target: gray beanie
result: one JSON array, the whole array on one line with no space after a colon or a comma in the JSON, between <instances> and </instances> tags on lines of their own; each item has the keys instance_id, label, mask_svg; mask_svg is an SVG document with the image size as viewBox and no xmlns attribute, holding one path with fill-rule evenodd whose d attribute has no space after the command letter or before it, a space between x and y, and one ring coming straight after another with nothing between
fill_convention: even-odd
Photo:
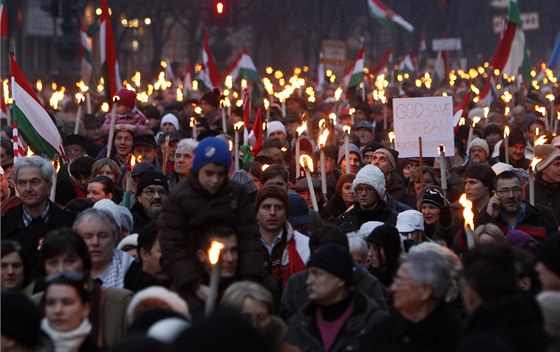
<instances>
[{"instance_id":1,"label":"gray beanie","mask_svg":"<svg viewBox=\"0 0 560 352\"><path fill-rule=\"evenodd\" d=\"M361 162L361 155L360 150L355 144L351 143L349 143L349 151L351 155L353 153L357 155ZM340 167L340 165L342 161L345 157L345 149L343 145L339 150L338 157L338 164Z\"/></svg>"},{"instance_id":2,"label":"gray beanie","mask_svg":"<svg viewBox=\"0 0 560 352\"><path fill-rule=\"evenodd\" d=\"M475 146L483 148L486 151L487 157L490 157L490 153L488 144L486 141L486 140L480 138L477 138L473 139L468 147L468 149L467 154L471 154L470 153L471 148Z\"/></svg>"},{"instance_id":3,"label":"gray beanie","mask_svg":"<svg viewBox=\"0 0 560 352\"><path fill-rule=\"evenodd\" d=\"M366 165L357 173L356 177L353 182L353 187L354 191L360 184L368 185L374 188L380 197L384 197L386 190L386 182L385 177L383 173L379 167L372 165Z\"/></svg>"}]
</instances>

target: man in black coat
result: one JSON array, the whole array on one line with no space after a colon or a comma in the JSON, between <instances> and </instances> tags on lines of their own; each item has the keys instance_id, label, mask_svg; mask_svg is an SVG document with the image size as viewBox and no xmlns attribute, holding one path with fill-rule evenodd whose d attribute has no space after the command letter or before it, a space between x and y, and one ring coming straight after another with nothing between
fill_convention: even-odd
<instances>
[{"instance_id":1,"label":"man in black coat","mask_svg":"<svg viewBox=\"0 0 560 352\"><path fill-rule=\"evenodd\" d=\"M66 226L70 227L74 221L75 215L56 206L49 198L51 190L54 168L50 161L38 156L34 156L19 159L14 165L12 173L15 185L22 204L8 211L1 220L2 239L13 239L20 243L28 257L32 268L36 267L39 251L44 241L45 234L51 230Z\"/></svg>"}]
</instances>

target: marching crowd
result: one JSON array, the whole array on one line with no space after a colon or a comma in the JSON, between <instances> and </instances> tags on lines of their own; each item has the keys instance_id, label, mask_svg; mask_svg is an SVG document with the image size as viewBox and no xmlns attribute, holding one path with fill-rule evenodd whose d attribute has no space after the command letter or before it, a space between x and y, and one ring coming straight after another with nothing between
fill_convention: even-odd
<instances>
[{"instance_id":1,"label":"marching crowd","mask_svg":"<svg viewBox=\"0 0 560 352\"><path fill-rule=\"evenodd\" d=\"M245 118L242 108L234 108L228 116L222 115L219 92L207 92L196 100L177 101L170 95L153 96L147 105L136 105L136 92L122 88L118 93L114 133L110 133L112 114L86 114L78 134L73 134L77 106L71 102L52 116L64 139L68 175L56 177L51 161L40 156L13 157L11 129L3 128L1 144L1 330L3 351L485 351L556 351L560 350L560 139L547 119L535 113L535 105L545 105L539 91L520 94L509 114L498 100L485 112L471 103L464 113L466 124L455 129L455 150L442 162L436 158L401 158L387 137L392 125L391 104L383 105L373 99L342 108L335 100L321 99L313 105L294 94L286 102L286 114L277 103L269 107L260 146L244 147L236 159L233 125ZM411 86L387 89L388 98L427 96L434 94ZM466 82L447 89L459 105ZM314 168L297 166L299 154L308 154L315 163ZM318 137L325 128L331 132L325 146L319 146ZM472 208L472 229L469 224L464 197ZM259 100L250 112L249 123L253 125ZM472 119L483 116L480 121L469 135ZM217 243L220 248L217 263L211 252ZM545 144L534 143L542 134L548 138ZM352 128L346 143L342 128ZM503 140L505 126L510 129L507 143ZM307 131L296 131L306 121Z\"/></svg>"}]
</instances>

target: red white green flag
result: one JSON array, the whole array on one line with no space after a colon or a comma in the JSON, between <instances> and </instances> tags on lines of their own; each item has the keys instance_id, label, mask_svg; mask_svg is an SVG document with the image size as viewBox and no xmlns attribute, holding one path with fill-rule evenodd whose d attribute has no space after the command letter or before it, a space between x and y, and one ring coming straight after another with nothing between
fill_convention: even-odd
<instances>
[{"instance_id":1,"label":"red white green flag","mask_svg":"<svg viewBox=\"0 0 560 352\"><path fill-rule=\"evenodd\" d=\"M509 16L506 30L502 39L499 44L497 49L492 59L492 67L507 75L516 77L525 59L525 37L522 27L522 23L519 10L518 5L516 0L509 0Z\"/></svg>"},{"instance_id":2,"label":"red white green flag","mask_svg":"<svg viewBox=\"0 0 560 352\"><path fill-rule=\"evenodd\" d=\"M364 81L364 47L362 46L359 51L350 76L348 85L349 87L353 87L357 86Z\"/></svg>"},{"instance_id":3,"label":"red white green flag","mask_svg":"<svg viewBox=\"0 0 560 352\"><path fill-rule=\"evenodd\" d=\"M249 55L244 44L242 51L237 55L227 72L226 76L231 76L234 83L238 79L245 79L249 82L259 82L260 80L256 67L252 59Z\"/></svg>"},{"instance_id":4,"label":"red white green flag","mask_svg":"<svg viewBox=\"0 0 560 352\"><path fill-rule=\"evenodd\" d=\"M185 100L190 99L191 99L192 95L192 81L191 66L191 62L189 59L185 68L185 74L183 82L183 96Z\"/></svg>"},{"instance_id":5,"label":"red white green flag","mask_svg":"<svg viewBox=\"0 0 560 352\"><path fill-rule=\"evenodd\" d=\"M21 70L15 61L12 53L10 57L11 66L12 84L13 109L12 111L13 121L17 124L20 134L34 153L53 160L56 154L65 157L62 139L60 134L55 124L36 96L31 86Z\"/></svg>"},{"instance_id":6,"label":"red white green flag","mask_svg":"<svg viewBox=\"0 0 560 352\"><path fill-rule=\"evenodd\" d=\"M8 37L8 30L7 11L6 0L0 0L0 37L4 37L4 38Z\"/></svg>"},{"instance_id":7,"label":"red white green flag","mask_svg":"<svg viewBox=\"0 0 560 352\"><path fill-rule=\"evenodd\" d=\"M101 16L100 33L100 58L102 73L105 84L105 93L110 102L122 85L120 78L116 49L113 30L108 4L108 0L101 0L101 8L102 12Z\"/></svg>"},{"instance_id":8,"label":"red white green flag","mask_svg":"<svg viewBox=\"0 0 560 352\"><path fill-rule=\"evenodd\" d=\"M80 43L81 71L81 78L85 85L93 86L92 85L93 59L92 48L90 44L84 24L82 19L80 16L79 20L80 26Z\"/></svg>"},{"instance_id":9,"label":"red white green flag","mask_svg":"<svg viewBox=\"0 0 560 352\"><path fill-rule=\"evenodd\" d=\"M204 41L202 55L202 68L198 74L198 80L205 86L204 89L210 91L220 86L220 74L215 65L211 52L208 39L208 32L206 29L204 32Z\"/></svg>"},{"instance_id":10,"label":"red white green flag","mask_svg":"<svg viewBox=\"0 0 560 352\"><path fill-rule=\"evenodd\" d=\"M409 33L413 32L414 28L413 26L398 14L393 11L385 5L382 1L378 0L368 0L368 8L370 13L372 17L378 21L381 25L393 32L402 32Z\"/></svg>"}]
</instances>

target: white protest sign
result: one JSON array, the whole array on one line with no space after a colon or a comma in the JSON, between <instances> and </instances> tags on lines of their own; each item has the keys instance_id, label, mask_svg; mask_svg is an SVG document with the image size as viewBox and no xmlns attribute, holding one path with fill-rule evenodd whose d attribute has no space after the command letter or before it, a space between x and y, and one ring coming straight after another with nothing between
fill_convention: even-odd
<instances>
[{"instance_id":1,"label":"white protest sign","mask_svg":"<svg viewBox=\"0 0 560 352\"><path fill-rule=\"evenodd\" d=\"M423 157L437 157L439 154L438 149L439 145L443 144L448 155L453 155L454 147L453 114L453 103L451 97L424 97L420 98L405 98L393 99L393 108L395 143L395 148L399 153L399 157L419 157L419 142L418 137L422 137L422 151Z\"/></svg>"}]
</instances>

